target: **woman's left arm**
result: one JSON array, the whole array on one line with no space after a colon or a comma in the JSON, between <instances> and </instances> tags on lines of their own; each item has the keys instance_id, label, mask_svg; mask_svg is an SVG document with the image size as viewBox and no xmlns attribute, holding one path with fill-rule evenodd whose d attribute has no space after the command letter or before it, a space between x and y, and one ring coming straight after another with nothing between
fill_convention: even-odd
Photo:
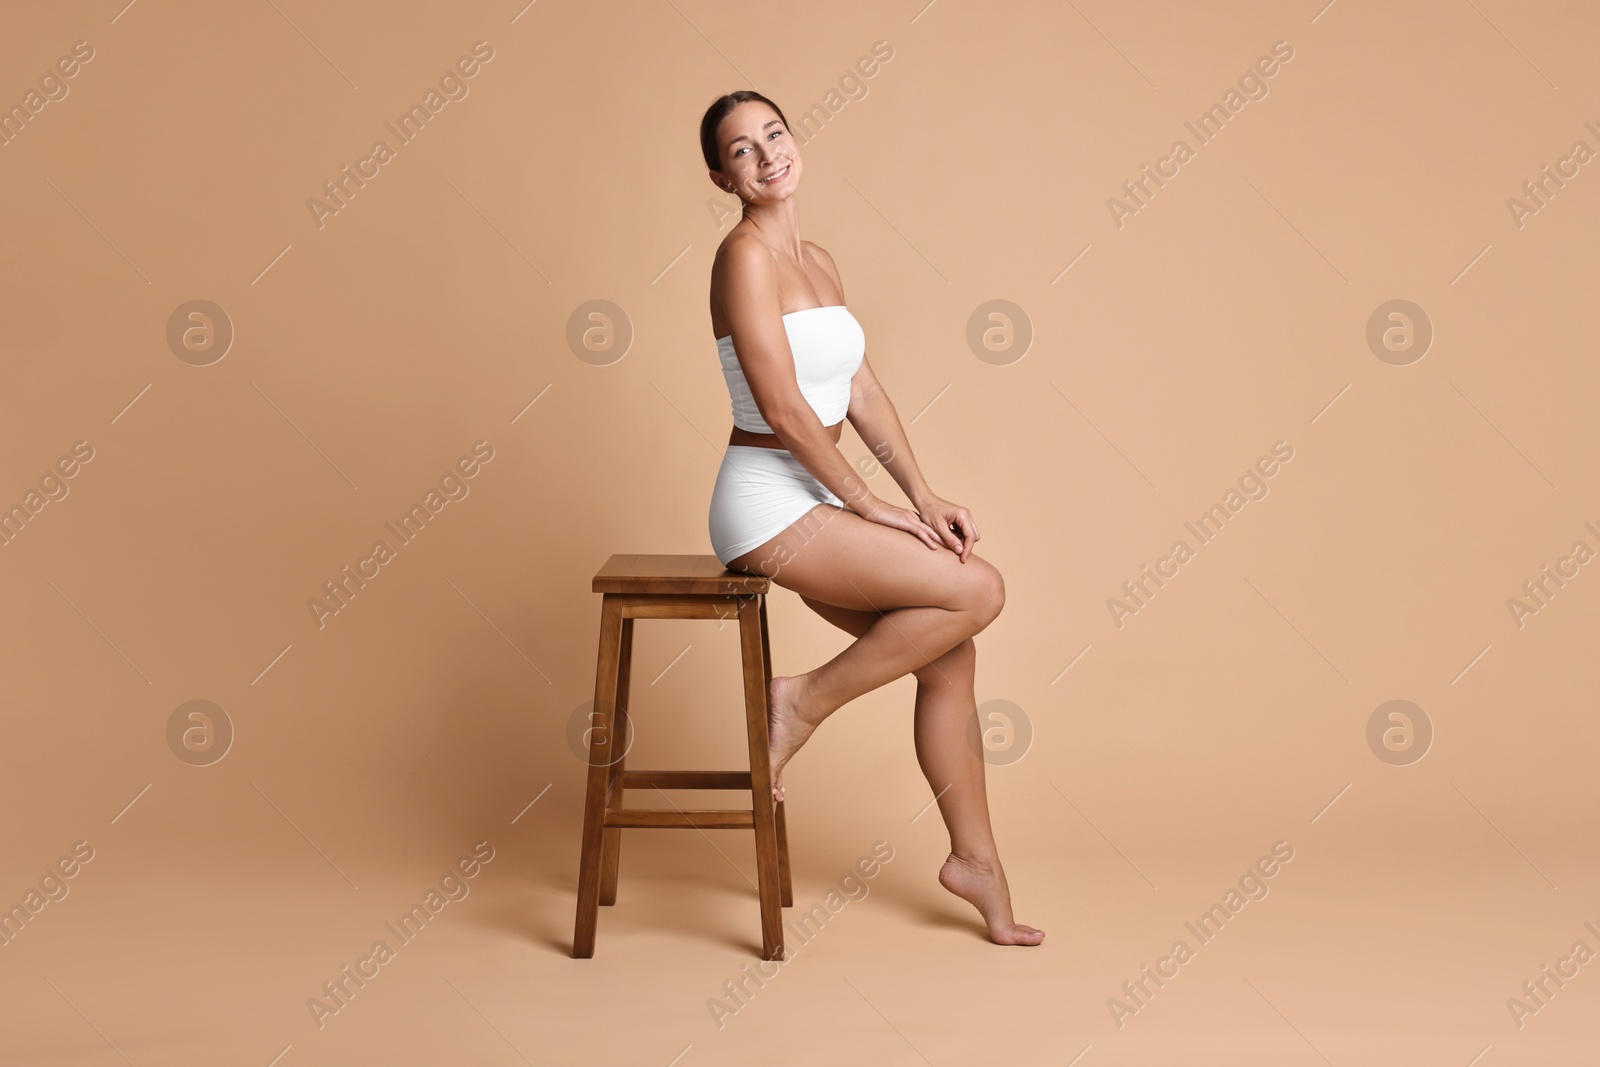
<instances>
[{"instance_id":1,"label":"woman's left arm","mask_svg":"<svg viewBox=\"0 0 1600 1067\"><path fill-rule=\"evenodd\" d=\"M940 536L941 540L965 562L979 536L976 526L968 509L945 500L933 493L920 472L895 408L864 355L862 361L852 380L847 417L863 441L906 494L918 515Z\"/></svg>"}]
</instances>

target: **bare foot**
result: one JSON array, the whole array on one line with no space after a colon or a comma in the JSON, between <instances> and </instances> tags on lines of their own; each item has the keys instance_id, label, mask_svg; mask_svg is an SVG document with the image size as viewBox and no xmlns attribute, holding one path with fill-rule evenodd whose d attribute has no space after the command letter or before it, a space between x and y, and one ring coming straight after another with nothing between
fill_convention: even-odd
<instances>
[{"instance_id":1,"label":"bare foot","mask_svg":"<svg viewBox=\"0 0 1600 1067\"><path fill-rule=\"evenodd\" d=\"M803 690L803 676L773 677L769 687L768 734L770 757L770 769L774 801L784 800L781 778L782 769L815 730L816 723L807 721L798 710Z\"/></svg>"},{"instance_id":2,"label":"bare foot","mask_svg":"<svg viewBox=\"0 0 1600 1067\"><path fill-rule=\"evenodd\" d=\"M949 891L974 905L983 917L991 940L1002 945L1039 945L1044 937L1044 931L1018 923L1013 920L1008 886L998 862L986 865L963 859L952 852L938 873L939 882Z\"/></svg>"}]
</instances>

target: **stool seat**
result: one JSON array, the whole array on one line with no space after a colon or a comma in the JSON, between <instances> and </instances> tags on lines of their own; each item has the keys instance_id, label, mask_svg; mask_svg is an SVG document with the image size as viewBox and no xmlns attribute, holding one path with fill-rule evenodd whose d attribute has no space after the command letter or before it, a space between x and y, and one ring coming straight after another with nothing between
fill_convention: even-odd
<instances>
[{"instance_id":1,"label":"stool seat","mask_svg":"<svg viewBox=\"0 0 1600 1067\"><path fill-rule=\"evenodd\" d=\"M766 697L772 676L764 596L771 584L766 577L726 569L714 555L614 554L594 575L591 591L603 594L573 949L573 958L593 957L599 906L615 904L622 829L748 829L754 832L764 960L782 960L784 953L780 908L793 905L783 801L772 800ZM625 770L633 622L635 618L737 620L739 626L749 770ZM623 805L624 790L639 789L733 789L750 791L751 807L722 809L638 808Z\"/></svg>"},{"instance_id":2,"label":"stool seat","mask_svg":"<svg viewBox=\"0 0 1600 1067\"><path fill-rule=\"evenodd\" d=\"M592 591L598 593L680 593L687 594L766 593L771 581L763 576L728 570L714 555L659 555L615 554L594 575Z\"/></svg>"}]
</instances>

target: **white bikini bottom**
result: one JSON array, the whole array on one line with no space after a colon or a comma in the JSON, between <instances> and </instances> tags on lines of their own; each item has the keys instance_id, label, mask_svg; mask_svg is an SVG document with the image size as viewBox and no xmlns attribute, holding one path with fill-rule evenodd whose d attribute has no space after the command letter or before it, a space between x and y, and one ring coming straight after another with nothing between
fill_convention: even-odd
<instances>
[{"instance_id":1,"label":"white bikini bottom","mask_svg":"<svg viewBox=\"0 0 1600 1067\"><path fill-rule=\"evenodd\" d=\"M816 505L825 503L843 508L843 502L807 470L789 450L743 445L728 445L712 491L708 521L710 540L717 557L726 567L733 559L766 542L806 515Z\"/></svg>"}]
</instances>

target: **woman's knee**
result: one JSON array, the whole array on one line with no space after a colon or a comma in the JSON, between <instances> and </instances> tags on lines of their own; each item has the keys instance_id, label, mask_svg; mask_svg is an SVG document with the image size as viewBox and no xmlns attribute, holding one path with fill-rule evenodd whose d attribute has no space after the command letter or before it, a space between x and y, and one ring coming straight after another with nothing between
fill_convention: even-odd
<instances>
[{"instance_id":1,"label":"woman's knee","mask_svg":"<svg viewBox=\"0 0 1600 1067\"><path fill-rule=\"evenodd\" d=\"M965 608L980 624L979 629L986 627L1001 613L1005 602L1005 585L1002 575L994 565L975 556L969 556L968 562L962 566L971 567L975 565L977 569L968 579Z\"/></svg>"}]
</instances>

